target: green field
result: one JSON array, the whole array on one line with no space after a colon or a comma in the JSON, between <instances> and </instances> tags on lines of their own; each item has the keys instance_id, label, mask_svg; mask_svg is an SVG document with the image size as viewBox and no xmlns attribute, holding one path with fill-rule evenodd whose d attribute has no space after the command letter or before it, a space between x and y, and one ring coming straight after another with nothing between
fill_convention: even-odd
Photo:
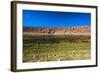
<instances>
[{"instance_id":1,"label":"green field","mask_svg":"<svg viewBox=\"0 0 100 73\"><path fill-rule=\"evenodd\" d=\"M91 47L91 45L90 36L85 36L73 35L73 36L71 35L67 36L69 35L64 36L66 35L53 35L37 36L28 36L24 35L23 38L23 62L37 62L52 61L58 61L73 60L84 60L92 58L90 57L91 51L90 53Z\"/></svg>"}]
</instances>

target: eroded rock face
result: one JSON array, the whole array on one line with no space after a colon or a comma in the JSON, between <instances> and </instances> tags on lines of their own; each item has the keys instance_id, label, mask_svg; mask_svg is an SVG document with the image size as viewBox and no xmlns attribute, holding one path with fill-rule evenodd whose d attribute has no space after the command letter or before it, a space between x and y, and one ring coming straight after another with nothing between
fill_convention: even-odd
<instances>
[{"instance_id":1,"label":"eroded rock face","mask_svg":"<svg viewBox=\"0 0 100 73\"><path fill-rule=\"evenodd\" d=\"M64 33L90 33L91 31L91 27L89 26L81 26L79 27L65 27L61 28L63 27L59 28L61 27L57 28L51 28L37 27L25 27L23 28L23 32L27 32L38 33L44 33L48 34L61 33L59 34Z\"/></svg>"}]
</instances>

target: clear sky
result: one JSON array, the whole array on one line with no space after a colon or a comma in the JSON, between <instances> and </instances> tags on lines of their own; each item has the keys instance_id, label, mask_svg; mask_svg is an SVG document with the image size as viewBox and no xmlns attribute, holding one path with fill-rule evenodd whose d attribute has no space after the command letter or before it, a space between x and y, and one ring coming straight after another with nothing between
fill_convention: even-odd
<instances>
[{"instance_id":1,"label":"clear sky","mask_svg":"<svg viewBox=\"0 0 100 73\"><path fill-rule=\"evenodd\" d=\"M26 27L24 26L29 27L64 27L79 26L84 26L91 25L91 14L89 13L85 13L71 12L62 12L48 11L43 11L29 10L23 10L23 26Z\"/></svg>"}]
</instances>

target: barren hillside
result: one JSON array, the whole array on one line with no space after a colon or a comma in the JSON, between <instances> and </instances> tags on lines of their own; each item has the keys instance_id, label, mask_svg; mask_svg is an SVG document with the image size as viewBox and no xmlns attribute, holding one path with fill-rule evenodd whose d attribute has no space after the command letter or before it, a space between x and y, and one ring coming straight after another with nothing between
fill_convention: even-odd
<instances>
[{"instance_id":1,"label":"barren hillside","mask_svg":"<svg viewBox=\"0 0 100 73\"><path fill-rule=\"evenodd\" d=\"M80 26L78 27L58 27L60 28L56 27L58 28L50 27L52 28L40 27L23 27L23 34L26 35L90 35L91 29L91 27L89 26Z\"/></svg>"}]
</instances>

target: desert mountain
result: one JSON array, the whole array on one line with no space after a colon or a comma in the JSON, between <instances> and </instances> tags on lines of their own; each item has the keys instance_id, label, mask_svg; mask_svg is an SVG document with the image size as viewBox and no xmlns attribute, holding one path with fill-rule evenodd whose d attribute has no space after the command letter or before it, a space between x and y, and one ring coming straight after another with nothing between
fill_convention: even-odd
<instances>
[{"instance_id":1,"label":"desert mountain","mask_svg":"<svg viewBox=\"0 0 100 73\"><path fill-rule=\"evenodd\" d=\"M70 36L70 34L75 35L73 34L77 35L81 34L79 35L90 35L91 29L91 27L89 26L80 26L78 27L58 27L60 28L56 27L58 28L52 27L23 27L23 30L24 34L29 35L29 34L34 35L38 34L47 35L45 34L52 35L50 34L55 35L65 35L69 34Z\"/></svg>"}]
</instances>

